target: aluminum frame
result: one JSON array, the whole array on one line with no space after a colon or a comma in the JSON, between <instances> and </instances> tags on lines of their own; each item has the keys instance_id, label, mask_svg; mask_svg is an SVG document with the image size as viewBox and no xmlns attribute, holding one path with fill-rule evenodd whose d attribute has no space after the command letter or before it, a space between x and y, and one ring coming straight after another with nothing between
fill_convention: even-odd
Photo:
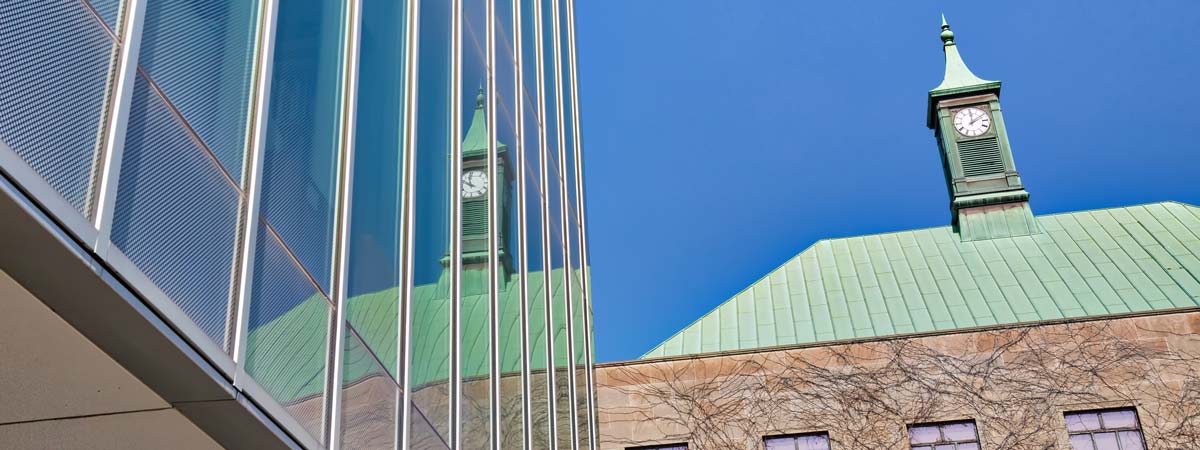
<instances>
[{"instance_id":1,"label":"aluminum frame","mask_svg":"<svg viewBox=\"0 0 1200 450\"><path fill-rule=\"evenodd\" d=\"M122 23L122 30L117 36L122 40L119 44L119 61L115 72L116 78L106 126L104 147L95 168L97 184L93 207L93 226L98 232L92 248L102 259L106 259L108 250L111 246L110 238L126 132L130 113L132 96L137 68L147 0L127 0Z\"/></svg>"},{"instance_id":2,"label":"aluminum frame","mask_svg":"<svg viewBox=\"0 0 1200 450\"><path fill-rule=\"evenodd\" d=\"M488 94L485 98L485 113L488 141L486 163L489 182L492 186L488 191L487 229L488 233L488 258L489 350L489 409L490 449L500 450L501 434L501 417L499 344L499 317L500 313L499 298L500 287L499 272L499 212L500 208L497 183L504 182L498 176L498 144L497 113L498 93L496 88L495 65L496 60L495 23L495 5L493 0L486 0L485 51L486 64L485 73Z\"/></svg>"},{"instance_id":3,"label":"aluminum frame","mask_svg":"<svg viewBox=\"0 0 1200 450\"><path fill-rule=\"evenodd\" d=\"M577 207L575 212L582 272L581 281L581 303L583 310L584 329L587 334L584 339L585 351L585 382L589 425L589 448L593 450L597 448L597 414L595 408L594 363L593 346L592 338L593 334L590 283L590 270L585 211L582 144L577 54L575 28L574 0L565 0L567 7L568 57L570 65L570 80L572 95L572 120L574 137L575 171L575 184Z\"/></svg>"},{"instance_id":4,"label":"aluminum frame","mask_svg":"<svg viewBox=\"0 0 1200 450\"><path fill-rule=\"evenodd\" d=\"M462 350L461 346L462 320L461 313L462 247L462 196L460 191L462 183L462 114L458 113L462 96L462 40L464 14L463 7L463 0L451 0L451 33L450 45L451 51L450 109L451 113L450 128L450 189L452 201L450 211L449 294L451 321L450 354L449 409L450 420L448 441L454 449L461 448L462 444L461 422L462 418Z\"/></svg>"},{"instance_id":5,"label":"aluminum frame","mask_svg":"<svg viewBox=\"0 0 1200 450\"><path fill-rule=\"evenodd\" d=\"M572 442L571 448L575 450L579 448L577 401L577 385L575 377L575 349L574 310L570 282L573 275L570 257L570 235L567 231L569 224L569 204L564 173L567 168L563 167L556 173L560 189L560 210L563 216L560 221L560 233L564 265L564 292L567 339L567 352L569 356L569 370L567 371L568 397L571 413L568 417ZM566 163L562 71L561 31L560 26L561 17L558 0L551 0L552 4L551 12L553 16L552 33L554 38L555 104L557 119L558 162L561 166Z\"/></svg>"},{"instance_id":6,"label":"aluminum frame","mask_svg":"<svg viewBox=\"0 0 1200 450\"><path fill-rule=\"evenodd\" d=\"M523 449L532 449L532 440L533 434L530 429L531 424L532 396L531 343L529 339L529 318L528 279L529 275L528 254L528 227L527 220L525 138L524 95L524 63L520 0L511 0L513 21L511 27L513 36L514 58L515 131L516 169L516 193L518 213L518 232L517 241L519 257L518 282L520 309L521 371Z\"/></svg>"},{"instance_id":7,"label":"aluminum frame","mask_svg":"<svg viewBox=\"0 0 1200 450\"><path fill-rule=\"evenodd\" d=\"M404 89L405 94L401 172L403 176L401 215L401 252L399 274L401 285L399 292L400 311L397 348L400 353L397 359L397 374L400 385L397 418L397 450L410 448L411 424L412 381L407 369L412 365L412 340L409 334L412 329L412 297L414 277L415 212L416 140L418 87L419 35L420 0L407 0Z\"/></svg>"}]
</instances>

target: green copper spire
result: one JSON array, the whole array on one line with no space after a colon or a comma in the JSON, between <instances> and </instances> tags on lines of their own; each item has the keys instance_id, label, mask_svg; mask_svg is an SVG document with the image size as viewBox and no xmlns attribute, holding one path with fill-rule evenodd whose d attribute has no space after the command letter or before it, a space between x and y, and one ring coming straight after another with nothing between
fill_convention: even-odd
<instances>
[{"instance_id":1,"label":"green copper spire","mask_svg":"<svg viewBox=\"0 0 1200 450\"><path fill-rule=\"evenodd\" d=\"M488 146L485 106L485 98L483 89L480 87L476 99L476 104L468 130L462 144L462 147L465 157L480 154L486 154Z\"/></svg>"},{"instance_id":2,"label":"green copper spire","mask_svg":"<svg viewBox=\"0 0 1200 450\"><path fill-rule=\"evenodd\" d=\"M973 74L963 61L954 42L954 35L943 14L940 37L943 42L945 55L945 74L943 80L931 93L937 93L945 91L957 91L978 86L983 86L999 82L984 80Z\"/></svg>"}]
</instances>

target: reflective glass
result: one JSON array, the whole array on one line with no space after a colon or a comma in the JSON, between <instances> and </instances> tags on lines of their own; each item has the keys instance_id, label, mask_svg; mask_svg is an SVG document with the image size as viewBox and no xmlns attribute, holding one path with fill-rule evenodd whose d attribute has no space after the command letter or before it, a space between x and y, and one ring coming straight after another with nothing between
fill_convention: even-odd
<instances>
[{"instance_id":1,"label":"reflective glass","mask_svg":"<svg viewBox=\"0 0 1200 450\"><path fill-rule=\"evenodd\" d=\"M1073 432L1077 431L1100 430L1100 422L1097 413L1068 413L1066 416L1066 422L1068 430Z\"/></svg>"},{"instance_id":2,"label":"reflective glass","mask_svg":"<svg viewBox=\"0 0 1200 450\"><path fill-rule=\"evenodd\" d=\"M950 441L970 441L976 439L976 431L974 423L955 423L942 426L943 435L945 440Z\"/></svg>"},{"instance_id":3,"label":"reflective glass","mask_svg":"<svg viewBox=\"0 0 1200 450\"><path fill-rule=\"evenodd\" d=\"M492 225L489 221L490 200L500 184L489 172L488 163L491 133L487 124L487 93L484 89L488 81L487 42L487 0L461 0L463 10L461 68L462 78L459 117L462 135L458 136L462 146L462 186L456 190L456 198L461 201L462 274L461 283L461 347L462 387L460 405L462 409L461 436L463 449L481 449L490 447L491 393L491 321L492 317L489 278L489 233Z\"/></svg>"},{"instance_id":4,"label":"reflective glass","mask_svg":"<svg viewBox=\"0 0 1200 450\"><path fill-rule=\"evenodd\" d=\"M412 401L409 414L410 446L418 449L448 448L449 435L450 311L447 265L449 261L450 201L459 191L450 187L451 113L457 113L458 105L451 109L451 22L453 13L450 2L435 0L420 0L418 86L416 128L415 181L414 203L413 280L410 325L411 359L408 363Z\"/></svg>"},{"instance_id":5,"label":"reflective glass","mask_svg":"<svg viewBox=\"0 0 1200 450\"><path fill-rule=\"evenodd\" d=\"M795 450L795 438L791 437L776 437L774 438L765 438L764 442L766 450Z\"/></svg>"},{"instance_id":6,"label":"reflective glass","mask_svg":"<svg viewBox=\"0 0 1200 450\"><path fill-rule=\"evenodd\" d=\"M323 440L324 400L331 306L328 301L294 261L264 223L259 223L254 264L254 278L249 305L247 352L244 364L246 372L274 399L303 426L314 439Z\"/></svg>"},{"instance_id":7,"label":"reflective glass","mask_svg":"<svg viewBox=\"0 0 1200 450\"><path fill-rule=\"evenodd\" d=\"M496 81L495 96L497 155L501 176L497 182L499 205L498 215L500 231L500 264L498 273L501 290L499 300L499 346L498 350L500 371L500 449L524 449L524 401L523 378L524 340L522 324L524 299L519 276L520 250L524 244L521 239L519 226L520 210L517 204L521 193L515 189L518 170L516 166L520 143L517 139L516 115L518 106L515 54L513 38L514 5L511 0L493 0L495 15L493 38L496 52L493 73Z\"/></svg>"},{"instance_id":8,"label":"reflective glass","mask_svg":"<svg viewBox=\"0 0 1200 450\"><path fill-rule=\"evenodd\" d=\"M4 63L0 75L0 145L13 151L56 191L69 204L86 217L91 217L90 203L95 195L92 172L97 149L104 145L99 137L104 124L115 53L114 40L94 14L80 1L19 1L6 3L0 10L0 40L3 44Z\"/></svg>"},{"instance_id":9,"label":"reflective glass","mask_svg":"<svg viewBox=\"0 0 1200 450\"><path fill-rule=\"evenodd\" d=\"M397 376L397 347L398 343L402 191L403 186L404 98L406 2L389 0L363 0L362 5L355 132L355 152L349 243L347 307L346 317L359 333L367 346L382 362L392 376Z\"/></svg>"},{"instance_id":10,"label":"reflective glass","mask_svg":"<svg viewBox=\"0 0 1200 450\"><path fill-rule=\"evenodd\" d=\"M1137 431L1120 431L1118 435L1122 450L1143 450L1145 448L1142 437L1141 432Z\"/></svg>"},{"instance_id":11,"label":"reflective glass","mask_svg":"<svg viewBox=\"0 0 1200 450\"><path fill-rule=\"evenodd\" d=\"M1137 426L1136 415L1132 410L1117 410L1104 412L1100 414L1105 429L1122 428L1129 428Z\"/></svg>"},{"instance_id":12,"label":"reflective glass","mask_svg":"<svg viewBox=\"0 0 1200 450\"><path fill-rule=\"evenodd\" d=\"M240 183L244 157L257 21L257 2L234 2L223 0L147 0L138 63L149 75L220 163L221 167Z\"/></svg>"},{"instance_id":13,"label":"reflective glass","mask_svg":"<svg viewBox=\"0 0 1200 450\"><path fill-rule=\"evenodd\" d=\"M523 115L522 158L525 174L522 192L525 204L526 238L526 252L525 262L527 266L529 363L531 368L530 391L530 428L532 447L538 449L550 449L554 436L551 400L552 354L549 350L553 334L549 329L552 297L545 256L548 252L548 238L544 223L547 219L548 204L543 194L542 179L544 168L542 164L541 132L537 86L537 52L540 47L537 31L539 0L521 0L520 4L522 57L520 63L522 75L520 98Z\"/></svg>"},{"instance_id":14,"label":"reflective glass","mask_svg":"<svg viewBox=\"0 0 1200 450\"><path fill-rule=\"evenodd\" d=\"M347 450L394 450L397 434L396 425L396 407L399 388L388 372L373 355L349 323L345 326L342 386L342 399L341 448Z\"/></svg>"},{"instance_id":15,"label":"reflective glass","mask_svg":"<svg viewBox=\"0 0 1200 450\"><path fill-rule=\"evenodd\" d=\"M1095 450L1095 448L1092 444L1091 436L1086 434L1080 435L1074 435L1070 436L1070 443L1072 447L1072 450Z\"/></svg>"},{"instance_id":16,"label":"reflective glass","mask_svg":"<svg viewBox=\"0 0 1200 450\"><path fill-rule=\"evenodd\" d=\"M940 432L936 426L914 426L909 428L910 443L915 444L933 443L940 440Z\"/></svg>"},{"instance_id":17,"label":"reflective glass","mask_svg":"<svg viewBox=\"0 0 1200 450\"><path fill-rule=\"evenodd\" d=\"M339 136L343 35L343 2L338 0L285 0L279 4L264 162L261 198L261 212L324 292L330 292L333 212Z\"/></svg>"},{"instance_id":18,"label":"reflective glass","mask_svg":"<svg viewBox=\"0 0 1200 450\"><path fill-rule=\"evenodd\" d=\"M136 76L115 208L111 239L118 248L219 346L225 347L229 314L230 286L238 229L238 215L242 195L236 184L175 114L145 77Z\"/></svg>"},{"instance_id":19,"label":"reflective glass","mask_svg":"<svg viewBox=\"0 0 1200 450\"><path fill-rule=\"evenodd\" d=\"M1092 435L1096 449L1097 450L1120 450L1118 445L1116 433L1110 432L1105 433L1098 433Z\"/></svg>"}]
</instances>

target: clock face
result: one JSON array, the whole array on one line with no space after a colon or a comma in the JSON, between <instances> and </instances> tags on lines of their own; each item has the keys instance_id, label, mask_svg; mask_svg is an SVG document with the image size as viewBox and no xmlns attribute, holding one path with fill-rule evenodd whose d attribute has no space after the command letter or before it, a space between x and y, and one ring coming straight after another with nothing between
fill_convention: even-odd
<instances>
[{"instance_id":1,"label":"clock face","mask_svg":"<svg viewBox=\"0 0 1200 450\"><path fill-rule=\"evenodd\" d=\"M463 174L462 179L462 196L469 199L478 198L486 194L488 189L488 178L486 173L481 170L472 170Z\"/></svg>"},{"instance_id":2,"label":"clock face","mask_svg":"<svg viewBox=\"0 0 1200 450\"><path fill-rule=\"evenodd\" d=\"M979 108L975 107L969 107L957 111L954 116L954 125L956 130L964 136L969 137L979 136L985 133L989 130L991 125L990 118L986 112Z\"/></svg>"}]
</instances>

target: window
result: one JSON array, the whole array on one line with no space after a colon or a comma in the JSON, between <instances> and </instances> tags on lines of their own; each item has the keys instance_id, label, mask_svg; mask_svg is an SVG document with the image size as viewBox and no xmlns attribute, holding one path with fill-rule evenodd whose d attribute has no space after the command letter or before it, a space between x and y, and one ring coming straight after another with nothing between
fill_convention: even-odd
<instances>
[{"instance_id":1,"label":"window","mask_svg":"<svg viewBox=\"0 0 1200 450\"><path fill-rule=\"evenodd\" d=\"M1073 450L1144 450L1145 446L1139 422L1135 410L1131 408L1066 413L1065 417L1071 446Z\"/></svg>"},{"instance_id":2,"label":"window","mask_svg":"<svg viewBox=\"0 0 1200 450\"><path fill-rule=\"evenodd\" d=\"M677 443L679 444L658 445L654 446L634 447L627 448L627 450L687 450L688 447L686 443Z\"/></svg>"},{"instance_id":3,"label":"window","mask_svg":"<svg viewBox=\"0 0 1200 450\"><path fill-rule=\"evenodd\" d=\"M814 434L768 437L764 438L764 442L766 450L830 450L830 446L828 434L824 433L812 433Z\"/></svg>"},{"instance_id":4,"label":"window","mask_svg":"<svg viewBox=\"0 0 1200 450\"><path fill-rule=\"evenodd\" d=\"M911 425L908 430L912 450L980 450L975 422L969 421L952 422L933 424Z\"/></svg>"}]
</instances>

